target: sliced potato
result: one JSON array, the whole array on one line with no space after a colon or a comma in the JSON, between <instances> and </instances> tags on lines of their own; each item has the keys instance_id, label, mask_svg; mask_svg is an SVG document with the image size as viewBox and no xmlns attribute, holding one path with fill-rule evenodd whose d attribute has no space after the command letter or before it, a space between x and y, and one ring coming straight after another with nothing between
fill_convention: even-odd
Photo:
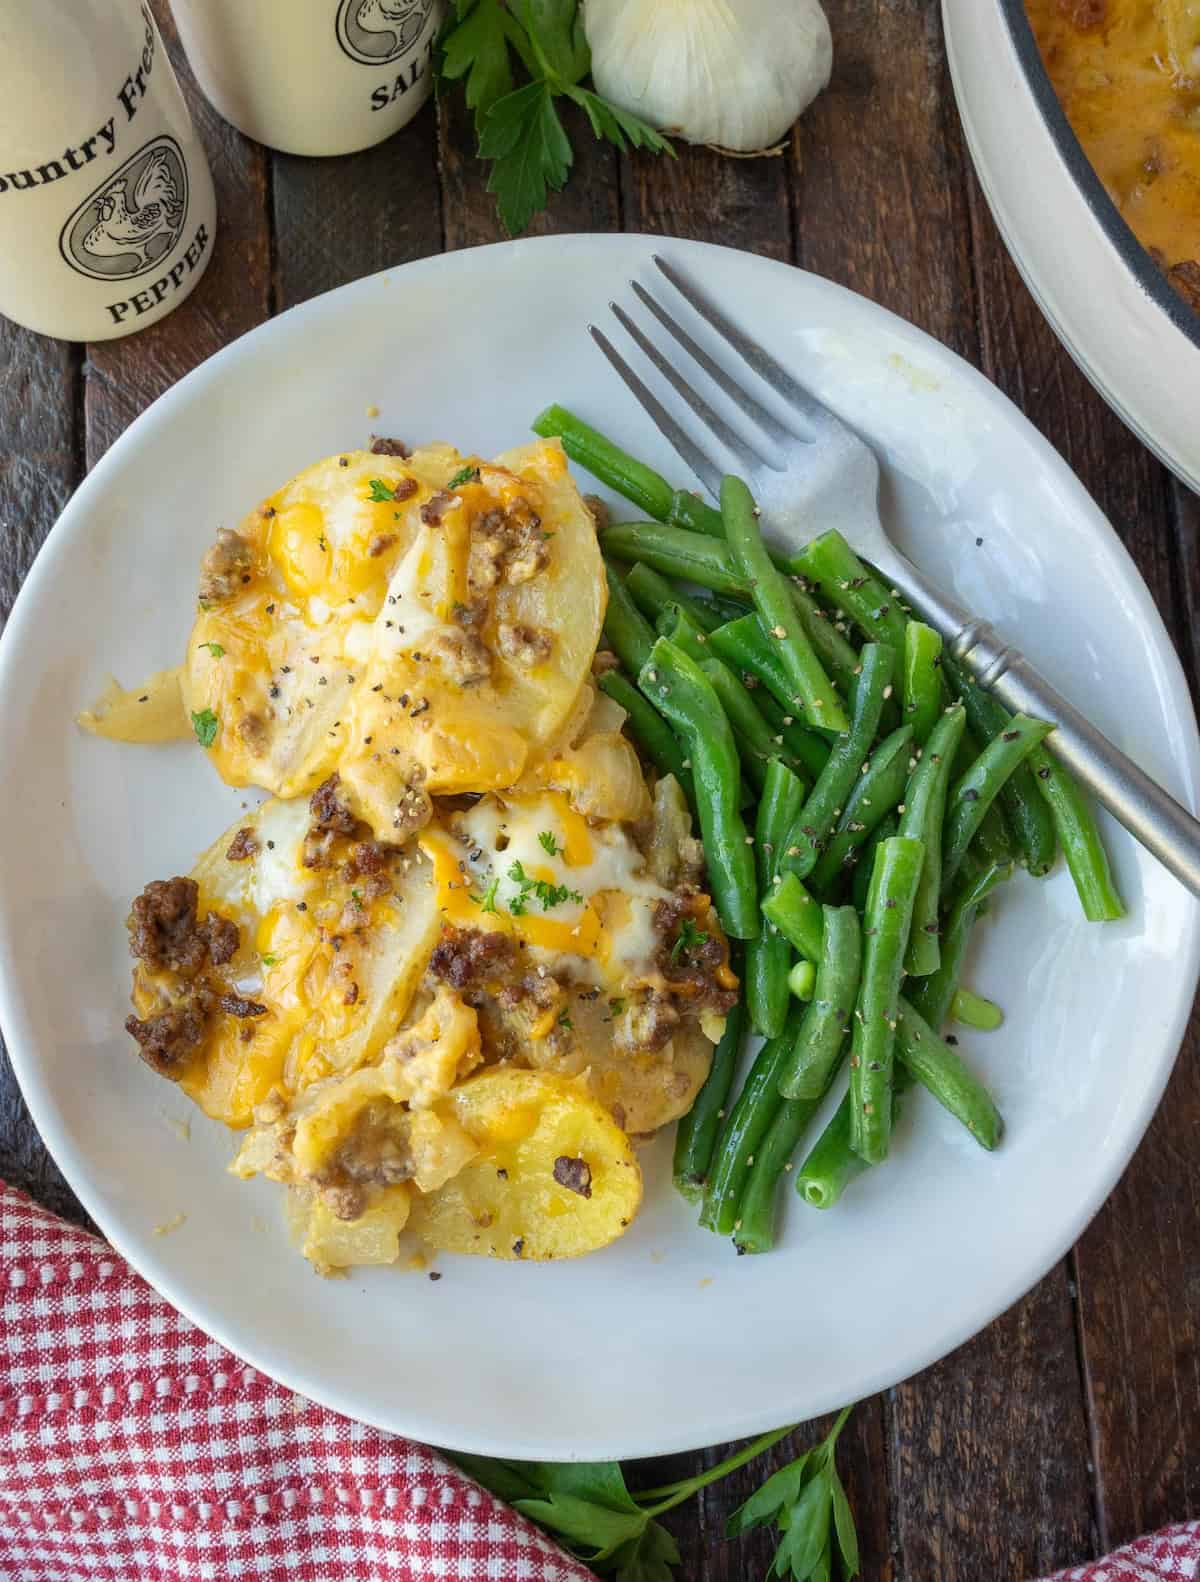
<instances>
[{"instance_id":1,"label":"sliced potato","mask_svg":"<svg viewBox=\"0 0 1200 1582\"><path fill-rule=\"evenodd\" d=\"M381 1265L395 1262L399 1252L399 1237L408 1220L413 1193L405 1183L385 1188L361 1216L352 1220L339 1219L320 1197L292 1193L291 1216L304 1256L322 1272L364 1265Z\"/></svg>"},{"instance_id":2,"label":"sliced potato","mask_svg":"<svg viewBox=\"0 0 1200 1582\"><path fill-rule=\"evenodd\" d=\"M126 690L113 677L91 708L78 714L75 721L88 732L111 740L140 744L153 744L193 738L194 730L184 708L181 689L182 670L177 668L154 673L139 686Z\"/></svg>"},{"instance_id":3,"label":"sliced potato","mask_svg":"<svg viewBox=\"0 0 1200 1582\"><path fill-rule=\"evenodd\" d=\"M404 459L354 452L323 461L299 474L213 547L201 585L202 603L188 649L183 696L190 711L211 711L216 723L209 756L227 783L259 785L286 797L306 794L338 768L360 815L385 839L407 787L418 781L431 793L477 792L513 786L535 756L560 734L584 687L603 618L606 590L593 521L575 486L558 441L538 441L475 468L450 494L444 486L464 473L463 458L449 446L434 446Z\"/></svg>"},{"instance_id":4,"label":"sliced potato","mask_svg":"<svg viewBox=\"0 0 1200 1582\"><path fill-rule=\"evenodd\" d=\"M571 1080L501 1066L470 1079L449 1096L457 1118L480 1151L440 1190L415 1200L409 1225L431 1246L446 1251L508 1259L544 1260L579 1256L605 1246L623 1233L637 1213L642 1194L642 1174L630 1143L606 1111Z\"/></svg>"},{"instance_id":5,"label":"sliced potato","mask_svg":"<svg viewBox=\"0 0 1200 1582\"><path fill-rule=\"evenodd\" d=\"M211 991L262 1005L266 1014L240 1016L217 1005L208 1015L204 1041L177 1075L185 1092L210 1116L236 1128L249 1125L256 1107L275 1091L289 1096L332 1074L351 1071L375 1057L408 1013L441 925L429 871L418 852L392 859L396 881L387 894L359 903L365 881L347 877L342 860L353 843L341 836L329 866L306 869L302 859L310 812L303 801L271 801L239 820L201 856L192 874L199 887L199 915L215 912L237 924L240 944L232 960L205 975ZM137 963L132 997L137 1015L145 1021L176 1003L195 987ZM238 859L238 841L254 849Z\"/></svg>"}]
</instances>

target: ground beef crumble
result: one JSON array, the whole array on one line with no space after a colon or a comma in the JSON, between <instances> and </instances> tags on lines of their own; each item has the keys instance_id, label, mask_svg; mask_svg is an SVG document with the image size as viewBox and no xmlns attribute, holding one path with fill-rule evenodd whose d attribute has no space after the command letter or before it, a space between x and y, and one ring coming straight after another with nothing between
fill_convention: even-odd
<instances>
[{"instance_id":1,"label":"ground beef crumble","mask_svg":"<svg viewBox=\"0 0 1200 1582\"><path fill-rule=\"evenodd\" d=\"M259 840L251 828L246 827L239 830L227 849L225 855L227 860L233 862L242 862L248 860L259 852L260 848Z\"/></svg>"},{"instance_id":2,"label":"ground beef crumble","mask_svg":"<svg viewBox=\"0 0 1200 1582\"><path fill-rule=\"evenodd\" d=\"M131 1015L126 1018L125 1029L137 1042L139 1055L156 1073L171 1080L178 1080L186 1063L203 1042L212 1006L212 995L205 985L201 985L182 1003L143 1020Z\"/></svg>"},{"instance_id":3,"label":"ground beef crumble","mask_svg":"<svg viewBox=\"0 0 1200 1582\"><path fill-rule=\"evenodd\" d=\"M478 987L504 973L512 964L516 955L516 948L512 939L505 934L474 929L446 929L431 956L428 969L431 976L460 991Z\"/></svg>"},{"instance_id":4,"label":"ground beef crumble","mask_svg":"<svg viewBox=\"0 0 1200 1582\"><path fill-rule=\"evenodd\" d=\"M186 978L194 978L206 965L221 965L230 960L239 946L238 925L212 911L201 923L197 918L198 886L191 878L177 877L150 883L134 901L127 924L131 954L153 971L171 969Z\"/></svg>"},{"instance_id":5,"label":"ground beef crumble","mask_svg":"<svg viewBox=\"0 0 1200 1582\"><path fill-rule=\"evenodd\" d=\"M370 450L372 454L406 458L411 454L410 448L400 439L371 435Z\"/></svg>"},{"instance_id":6,"label":"ground beef crumble","mask_svg":"<svg viewBox=\"0 0 1200 1582\"><path fill-rule=\"evenodd\" d=\"M216 540L202 558L199 597L203 604L219 603L229 600L251 577L254 559L251 545L239 533L223 528L218 531Z\"/></svg>"}]
</instances>

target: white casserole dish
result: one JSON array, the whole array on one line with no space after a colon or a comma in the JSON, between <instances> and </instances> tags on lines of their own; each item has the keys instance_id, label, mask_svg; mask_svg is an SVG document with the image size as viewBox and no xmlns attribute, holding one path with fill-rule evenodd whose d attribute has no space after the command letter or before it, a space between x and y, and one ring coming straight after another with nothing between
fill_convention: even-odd
<instances>
[{"instance_id":1,"label":"white casserole dish","mask_svg":"<svg viewBox=\"0 0 1200 1582\"><path fill-rule=\"evenodd\" d=\"M1175 293L1119 213L1085 155L1060 106L1042 61L1021 0L942 0L949 65L966 139L988 203L1020 273L1062 342L1103 397L1142 440L1192 489L1200 490L1200 318Z\"/></svg>"}]
</instances>

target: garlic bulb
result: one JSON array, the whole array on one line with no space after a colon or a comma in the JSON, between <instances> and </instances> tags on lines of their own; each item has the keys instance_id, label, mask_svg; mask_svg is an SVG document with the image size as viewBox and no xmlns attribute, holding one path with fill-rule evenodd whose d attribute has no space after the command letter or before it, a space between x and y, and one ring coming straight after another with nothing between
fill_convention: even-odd
<instances>
[{"instance_id":1,"label":"garlic bulb","mask_svg":"<svg viewBox=\"0 0 1200 1582\"><path fill-rule=\"evenodd\" d=\"M711 144L739 152L760 151L778 142L830 79L833 39L819 0L584 0L584 26L591 51L594 85L603 96L669 134L694 143Z\"/></svg>"}]
</instances>

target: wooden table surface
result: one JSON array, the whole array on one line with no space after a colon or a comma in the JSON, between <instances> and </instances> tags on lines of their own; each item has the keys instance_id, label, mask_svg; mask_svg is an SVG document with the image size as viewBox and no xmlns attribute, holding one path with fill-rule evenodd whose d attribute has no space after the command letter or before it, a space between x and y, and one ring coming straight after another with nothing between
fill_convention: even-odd
<instances>
[{"instance_id":1,"label":"wooden table surface","mask_svg":"<svg viewBox=\"0 0 1200 1582\"><path fill-rule=\"evenodd\" d=\"M1163 1523L1200 1513L1200 1075L1195 1018L1166 1096L1136 1160L1078 1245L1024 1300L941 1364L859 1407L843 1440L843 1467L858 1519L866 1578L895 1582L1013 1582L1089 1556ZM937 0L826 0L836 40L835 77L782 157L736 161L682 148L678 161L618 157L575 123L576 174L536 231L631 230L712 240L793 262L851 287L925 328L992 377L1059 449L1097 499L1139 564L1196 686L1200 507L1104 406L1055 340L1008 259L969 165L947 76ZM128 339L87 346L49 341L0 321L0 617L6 614L38 546L85 472L150 401L210 354L273 314L370 271L502 236L459 105L429 106L390 143L350 158L313 161L271 154L238 135L190 91L216 180L220 225L214 260L193 297L165 321ZM724 1517L767 1470L759 1465L673 1513L686 1582L763 1577L771 1550L765 1537L724 1544ZM77 1221L86 1218L37 1137L6 1062L0 1062L0 1175ZM629 1471L656 1484L714 1462L716 1450ZM813 1439L808 1428L767 1458L779 1462Z\"/></svg>"}]
</instances>

